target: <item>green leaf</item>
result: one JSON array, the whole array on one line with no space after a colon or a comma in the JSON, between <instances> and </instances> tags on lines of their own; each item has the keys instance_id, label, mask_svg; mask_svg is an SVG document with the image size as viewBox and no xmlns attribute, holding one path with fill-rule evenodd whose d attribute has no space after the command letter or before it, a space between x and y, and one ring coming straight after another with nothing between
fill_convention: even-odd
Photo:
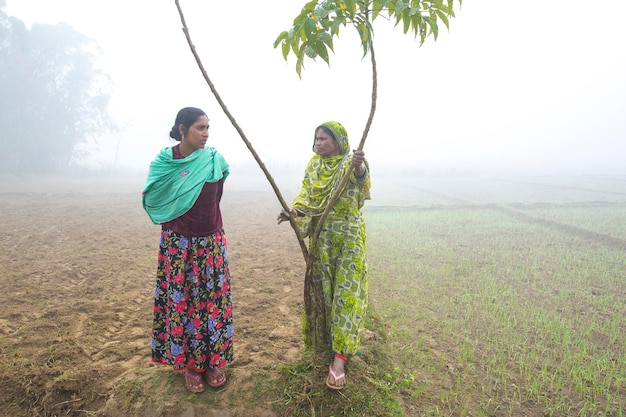
<instances>
[{"instance_id":1,"label":"green leaf","mask_svg":"<svg viewBox=\"0 0 626 417\"><path fill-rule=\"evenodd\" d=\"M408 4L400 0L396 2L396 3L394 12L396 16L402 15L407 8L409 7Z\"/></svg>"},{"instance_id":2,"label":"green leaf","mask_svg":"<svg viewBox=\"0 0 626 417\"><path fill-rule=\"evenodd\" d=\"M297 54L298 60L297 58L296 67L296 71L300 79L301 77L301 71L303 67L304 51L301 51L301 52Z\"/></svg>"},{"instance_id":3,"label":"green leaf","mask_svg":"<svg viewBox=\"0 0 626 417\"><path fill-rule=\"evenodd\" d=\"M375 20L378 16L380 12L382 9L381 1L379 0L373 0L372 7L372 20Z\"/></svg>"},{"instance_id":4,"label":"green leaf","mask_svg":"<svg viewBox=\"0 0 626 417\"><path fill-rule=\"evenodd\" d=\"M422 14L417 14L411 17L411 23L412 29L415 35L415 39L418 36L420 29L423 24L423 19L421 15Z\"/></svg>"},{"instance_id":5,"label":"green leaf","mask_svg":"<svg viewBox=\"0 0 626 417\"><path fill-rule=\"evenodd\" d=\"M322 42L318 41L311 44L311 48L315 51L316 55L318 55L329 65L330 65L329 60L329 56L328 51L325 44Z\"/></svg>"},{"instance_id":6,"label":"green leaf","mask_svg":"<svg viewBox=\"0 0 626 417\"><path fill-rule=\"evenodd\" d=\"M282 42L282 55L286 61L290 50L290 45L286 40Z\"/></svg>"},{"instance_id":7,"label":"green leaf","mask_svg":"<svg viewBox=\"0 0 626 417\"><path fill-rule=\"evenodd\" d=\"M410 27L411 21L410 10L409 8L405 8L402 14L402 18L404 25L403 30L405 34L407 33Z\"/></svg>"},{"instance_id":8,"label":"green leaf","mask_svg":"<svg viewBox=\"0 0 626 417\"><path fill-rule=\"evenodd\" d=\"M325 7L325 3L321 5L315 10L315 14L320 20L328 18L330 11Z\"/></svg>"},{"instance_id":9,"label":"green leaf","mask_svg":"<svg viewBox=\"0 0 626 417\"><path fill-rule=\"evenodd\" d=\"M291 49L296 56L299 54L300 50L300 42L301 40L299 35L298 32L294 32L291 37L290 41L290 45Z\"/></svg>"},{"instance_id":10,"label":"green leaf","mask_svg":"<svg viewBox=\"0 0 626 417\"><path fill-rule=\"evenodd\" d=\"M322 41L330 50L334 52L333 40L332 36L325 32L322 32L318 34L318 39Z\"/></svg>"},{"instance_id":11,"label":"green leaf","mask_svg":"<svg viewBox=\"0 0 626 417\"><path fill-rule=\"evenodd\" d=\"M282 41L286 41L286 40L288 36L288 32L286 31L282 31L276 39L273 44L273 47L276 48L281 42Z\"/></svg>"},{"instance_id":12,"label":"green leaf","mask_svg":"<svg viewBox=\"0 0 626 417\"><path fill-rule=\"evenodd\" d=\"M443 22L447 29L448 28L449 30L449 23L448 16L443 12L439 10L437 10L436 13L439 18Z\"/></svg>"},{"instance_id":13,"label":"green leaf","mask_svg":"<svg viewBox=\"0 0 626 417\"><path fill-rule=\"evenodd\" d=\"M346 8L350 15L354 15L356 12L356 2L353 0L346 0L338 2L341 6L342 2L346 7Z\"/></svg>"},{"instance_id":14,"label":"green leaf","mask_svg":"<svg viewBox=\"0 0 626 417\"><path fill-rule=\"evenodd\" d=\"M315 36L315 35L317 31L317 26L314 19L310 17L305 21L304 26L304 34L306 38L306 39L310 39Z\"/></svg>"},{"instance_id":15,"label":"green leaf","mask_svg":"<svg viewBox=\"0 0 626 417\"><path fill-rule=\"evenodd\" d=\"M337 19L335 20L334 20L331 26L331 34L336 35L338 35L339 31L339 27L341 26L343 20Z\"/></svg>"},{"instance_id":16,"label":"green leaf","mask_svg":"<svg viewBox=\"0 0 626 417\"><path fill-rule=\"evenodd\" d=\"M301 15L305 15L306 16L314 12L318 2L318 0L312 0L307 3L306 3L301 12Z\"/></svg>"},{"instance_id":17,"label":"green leaf","mask_svg":"<svg viewBox=\"0 0 626 417\"><path fill-rule=\"evenodd\" d=\"M302 48L304 52L304 53L308 58L315 59L318 55L314 48L312 47L310 43L306 42L308 43L303 43Z\"/></svg>"},{"instance_id":18,"label":"green leaf","mask_svg":"<svg viewBox=\"0 0 626 417\"><path fill-rule=\"evenodd\" d=\"M449 14L451 10L448 4L443 4L437 9L443 12L447 15Z\"/></svg>"},{"instance_id":19,"label":"green leaf","mask_svg":"<svg viewBox=\"0 0 626 417\"><path fill-rule=\"evenodd\" d=\"M396 20L394 26L394 27L398 26L398 25L402 20L402 15L398 15L396 16Z\"/></svg>"},{"instance_id":20,"label":"green leaf","mask_svg":"<svg viewBox=\"0 0 626 417\"><path fill-rule=\"evenodd\" d=\"M299 40L299 42L305 42L307 39L306 32L303 25L302 25L296 29L298 30L296 32L295 30L295 35L297 35L297 40ZM296 38L296 36L293 37Z\"/></svg>"},{"instance_id":21,"label":"green leaf","mask_svg":"<svg viewBox=\"0 0 626 417\"><path fill-rule=\"evenodd\" d=\"M320 24L323 29L327 31L329 28L331 24L331 20L327 15L326 17L320 18L319 19L318 23Z\"/></svg>"},{"instance_id":22,"label":"green leaf","mask_svg":"<svg viewBox=\"0 0 626 417\"><path fill-rule=\"evenodd\" d=\"M438 35L438 29L437 20L433 18L429 17L426 20L426 21L430 27L430 30L433 35L435 40L437 39Z\"/></svg>"},{"instance_id":23,"label":"green leaf","mask_svg":"<svg viewBox=\"0 0 626 417\"><path fill-rule=\"evenodd\" d=\"M303 12L295 18L293 22L293 26L296 26L301 25L305 22L308 17L308 13Z\"/></svg>"},{"instance_id":24,"label":"green leaf","mask_svg":"<svg viewBox=\"0 0 626 417\"><path fill-rule=\"evenodd\" d=\"M366 24L362 23L364 24L361 24L357 25L357 30L359 33L361 40L361 44L363 48L363 56L366 56L369 49L371 40L370 33Z\"/></svg>"}]
</instances>

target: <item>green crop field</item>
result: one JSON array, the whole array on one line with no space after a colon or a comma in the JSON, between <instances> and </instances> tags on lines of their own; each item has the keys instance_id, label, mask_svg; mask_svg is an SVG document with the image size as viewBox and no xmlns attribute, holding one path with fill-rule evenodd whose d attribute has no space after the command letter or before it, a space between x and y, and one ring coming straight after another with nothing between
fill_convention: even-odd
<instances>
[{"instance_id":1,"label":"green crop field","mask_svg":"<svg viewBox=\"0 0 626 417\"><path fill-rule=\"evenodd\" d=\"M379 334L376 348L388 363L378 380L399 398L401 415L430 416L623 416L626 410L626 177L522 177L508 178L404 176L374 179L372 200L366 204L370 277L370 324Z\"/></svg>"}]
</instances>

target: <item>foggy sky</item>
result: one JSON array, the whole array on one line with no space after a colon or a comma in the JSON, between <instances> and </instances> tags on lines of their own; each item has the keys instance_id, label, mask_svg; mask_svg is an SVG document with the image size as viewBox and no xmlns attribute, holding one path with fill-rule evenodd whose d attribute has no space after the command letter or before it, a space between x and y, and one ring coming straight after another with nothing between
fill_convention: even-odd
<instances>
[{"instance_id":1,"label":"foggy sky","mask_svg":"<svg viewBox=\"0 0 626 417\"><path fill-rule=\"evenodd\" d=\"M626 26L619 20L626 12L626 1L612 0L596 5L580 0L505 2L498 0L466 0L447 30L443 27L436 43L431 37L422 47L409 35L380 18L375 23L375 47L379 81L377 111L364 150L369 161L378 171L398 168L420 170L536 174L570 173L599 174L626 173L626 55L622 44L626 36ZM201 0L180 0L192 38L212 82L258 153L269 167L297 167L301 170L311 154L314 127L332 119L345 124L353 147L358 146L369 112L371 97L371 67L369 55L364 58L353 28L343 28L328 66L323 62L305 61L302 81L297 77L293 56L286 63L272 43L281 31L288 29L305 1L281 0L268 3L246 0L233 3ZM188 105L204 108L211 122L209 145L217 148L234 167L255 162L210 92L187 45L174 1L124 0L7 0L6 12L28 24L65 22L94 40L104 49L99 64L115 83L109 112L124 129L119 135L101 137L92 152L91 164L143 172L160 148L173 145L168 136L177 110Z\"/></svg>"}]
</instances>

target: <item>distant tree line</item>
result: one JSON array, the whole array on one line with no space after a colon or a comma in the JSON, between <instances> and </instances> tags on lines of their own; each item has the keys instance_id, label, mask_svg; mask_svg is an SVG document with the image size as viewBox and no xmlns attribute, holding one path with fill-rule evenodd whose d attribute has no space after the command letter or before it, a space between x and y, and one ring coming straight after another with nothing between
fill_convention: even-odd
<instances>
[{"instance_id":1,"label":"distant tree line","mask_svg":"<svg viewBox=\"0 0 626 417\"><path fill-rule=\"evenodd\" d=\"M111 83L106 75L96 70L94 64L98 48L96 42L81 34L65 23L54 25L34 24L29 31L21 20L7 15L4 9L5 2L0 0L0 147L2 151L0 158L0 174L17 176L55 174L66 172L73 164L86 156L79 145L94 139L99 135L114 128L107 111Z\"/></svg>"}]
</instances>

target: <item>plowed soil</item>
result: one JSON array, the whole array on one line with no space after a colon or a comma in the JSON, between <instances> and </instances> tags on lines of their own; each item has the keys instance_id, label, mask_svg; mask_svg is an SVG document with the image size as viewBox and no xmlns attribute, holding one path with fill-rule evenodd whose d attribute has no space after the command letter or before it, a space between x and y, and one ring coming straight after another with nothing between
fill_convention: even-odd
<instances>
[{"instance_id":1,"label":"plowed soil","mask_svg":"<svg viewBox=\"0 0 626 417\"><path fill-rule=\"evenodd\" d=\"M262 399L242 405L242 393L251 393L257 379L273 372L276 364L298 360L302 347L301 329L302 279L305 264L294 234L287 223L277 227L275 219L280 206L276 197L268 187L241 183L232 187L227 180L222 208L230 256L235 326L235 361L228 369L229 382L223 389L203 393L203 401L180 403L190 395L184 388L181 375L162 365L152 364L150 357L150 337L152 301L160 227L151 223L141 205L142 178L119 178L115 180L90 179L27 181L0 185L0 248L2 264L0 283L4 294L0 312L0 416L23 416L100 415L181 416L272 416L271 406Z\"/></svg>"}]
</instances>

